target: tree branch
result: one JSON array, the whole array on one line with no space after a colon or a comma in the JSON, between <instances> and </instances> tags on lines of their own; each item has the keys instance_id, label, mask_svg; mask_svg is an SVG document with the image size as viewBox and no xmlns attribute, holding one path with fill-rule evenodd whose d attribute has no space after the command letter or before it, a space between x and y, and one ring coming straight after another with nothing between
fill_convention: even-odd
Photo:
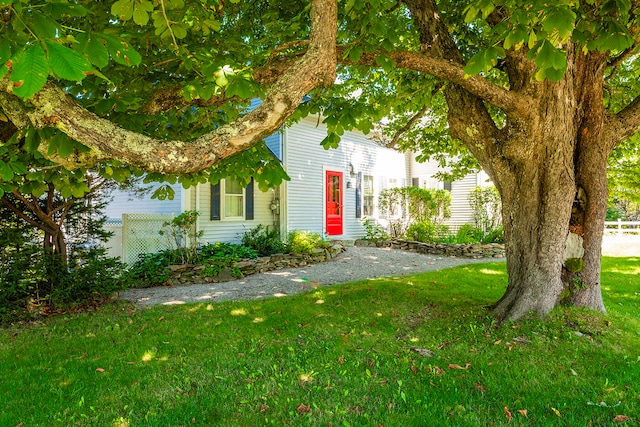
<instances>
[{"instance_id":1,"label":"tree branch","mask_svg":"<svg viewBox=\"0 0 640 427\"><path fill-rule=\"evenodd\" d=\"M503 110L507 113L515 113L522 116L527 116L530 111L530 102L526 97L503 88L493 83L480 75L470 75L465 74L463 65L450 60L428 56L423 53L406 51L386 52L395 63L396 67L422 72L456 84L470 93ZM342 45L338 50L341 64L363 65L377 67L376 59L382 52L364 53L357 62L351 62L348 57L342 58L345 49Z\"/></svg>"},{"instance_id":2,"label":"tree branch","mask_svg":"<svg viewBox=\"0 0 640 427\"><path fill-rule=\"evenodd\" d=\"M78 161L75 166L89 166L101 160L116 159L150 172L185 174L204 170L221 160L250 147L277 130L295 110L305 95L318 86L328 86L334 83L336 72L336 57L337 7L336 0L313 0L311 10L312 23L309 48L305 54L274 83L260 106L235 122L221 127L192 141L162 141L118 127L113 123L97 116L84 108L61 89L50 83L28 101L29 109L23 108L18 118L28 117L31 124L37 128L52 126L92 149L91 155ZM0 97L0 104L4 110L7 103L15 103L19 101L14 95ZM5 76L0 82L2 91L11 93L12 86Z\"/></svg>"},{"instance_id":3,"label":"tree branch","mask_svg":"<svg viewBox=\"0 0 640 427\"><path fill-rule=\"evenodd\" d=\"M392 140L385 147L391 148L395 148L398 142L402 135L412 128L421 118L425 116L429 109L429 105L426 105L412 117L410 119L402 128L397 131Z\"/></svg>"},{"instance_id":4,"label":"tree branch","mask_svg":"<svg viewBox=\"0 0 640 427\"><path fill-rule=\"evenodd\" d=\"M605 117L603 134L606 143L608 147L612 148L640 131L640 96L638 96L622 110L616 114L610 114Z\"/></svg>"}]
</instances>

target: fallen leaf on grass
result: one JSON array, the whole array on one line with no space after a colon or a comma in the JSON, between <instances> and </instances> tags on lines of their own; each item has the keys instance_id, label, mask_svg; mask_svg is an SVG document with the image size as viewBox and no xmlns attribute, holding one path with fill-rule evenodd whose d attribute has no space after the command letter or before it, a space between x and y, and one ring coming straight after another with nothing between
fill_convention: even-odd
<instances>
[{"instance_id":1,"label":"fallen leaf on grass","mask_svg":"<svg viewBox=\"0 0 640 427\"><path fill-rule=\"evenodd\" d=\"M629 419L629 417L624 415L616 415L613 420L614 422L622 424L623 423L627 422Z\"/></svg>"},{"instance_id":2,"label":"fallen leaf on grass","mask_svg":"<svg viewBox=\"0 0 640 427\"><path fill-rule=\"evenodd\" d=\"M444 370L439 367L440 366L435 366L434 368L436 375L440 376L445 374Z\"/></svg>"},{"instance_id":3,"label":"fallen leaf on grass","mask_svg":"<svg viewBox=\"0 0 640 427\"><path fill-rule=\"evenodd\" d=\"M310 405L306 405L302 403L297 407L296 411L300 414L306 414L311 413L311 409Z\"/></svg>"},{"instance_id":4,"label":"fallen leaf on grass","mask_svg":"<svg viewBox=\"0 0 640 427\"><path fill-rule=\"evenodd\" d=\"M137 362L132 362L126 361L123 363L130 365L135 365L136 363Z\"/></svg>"},{"instance_id":5,"label":"fallen leaf on grass","mask_svg":"<svg viewBox=\"0 0 640 427\"><path fill-rule=\"evenodd\" d=\"M507 406L504 407L504 412L507 419L507 422L510 423L512 419L512 415Z\"/></svg>"},{"instance_id":6,"label":"fallen leaf on grass","mask_svg":"<svg viewBox=\"0 0 640 427\"><path fill-rule=\"evenodd\" d=\"M164 320L165 316L160 316L162 317L158 318L158 321L160 321Z\"/></svg>"},{"instance_id":7,"label":"fallen leaf on grass","mask_svg":"<svg viewBox=\"0 0 640 427\"><path fill-rule=\"evenodd\" d=\"M266 412L267 408L265 404L263 403L261 403L260 406L260 412Z\"/></svg>"},{"instance_id":8,"label":"fallen leaf on grass","mask_svg":"<svg viewBox=\"0 0 640 427\"><path fill-rule=\"evenodd\" d=\"M471 365L470 363L466 363L464 367L461 366L457 364L449 364L448 367L450 369L467 370Z\"/></svg>"},{"instance_id":9,"label":"fallen leaf on grass","mask_svg":"<svg viewBox=\"0 0 640 427\"><path fill-rule=\"evenodd\" d=\"M480 392L486 392L487 390L486 386L479 384L481 383L476 382L475 385L476 390Z\"/></svg>"},{"instance_id":10,"label":"fallen leaf on grass","mask_svg":"<svg viewBox=\"0 0 640 427\"><path fill-rule=\"evenodd\" d=\"M419 354L424 357L431 357L435 356L435 352L434 352L431 350L424 348L410 347L410 350L415 352Z\"/></svg>"},{"instance_id":11,"label":"fallen leaf on grass","mask_svg":"<svg viewBox=\"0 0 640 427\"><path fill-rule=\"evenodd\" d=\"M562 417L561 413L555 408L553 407L551 408L554 413L559 417Z\"/></svg>"},{"instance_id":12,"label":"fallen leaf on grass","mask_svg":"<svg viewBox=\"0 0 640 427\"><path fill-rule=\"evenodd\" d=\"M528 418L527 411L526 409L520 409L522 410L518 410L517 412L524 416L526 418Z\"/></svg>"},{"instance_id":13,"label":"fallen leaf on grass","mask_svg":"<svg viewBox=\"0 0 640 427\"><path fill-rule=\"evenodd\" d=\"M525 337L516 337L512 340L521 343L527 343L525 344L532 343L530 342L532 341Z\"/></svg>"},{"instance_id":14,"label":"fallen leaf on grass","mask_svg":"<svg viewBox=\"0 0 640 427\"><path fill-rule=\"evenodd\" d=\"M96 371L99 372L105 372L105 369L101 368L96 368Z\"/></svg>"}]
</instances>

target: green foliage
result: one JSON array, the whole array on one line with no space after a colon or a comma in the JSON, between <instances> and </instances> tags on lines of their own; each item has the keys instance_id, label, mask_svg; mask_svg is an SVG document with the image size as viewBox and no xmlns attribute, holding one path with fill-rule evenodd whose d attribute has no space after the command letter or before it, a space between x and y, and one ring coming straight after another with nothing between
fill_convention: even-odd
<instances>
[{"instance_id":1,"label":"green foliage","mask_svg":"<svg viewBox=\"0 0 640 427\"><path fill-rule=\"evenodd\" d=\"M293 230L288 233L287 242L288 251L295 254L305 254L312 253L314 249L321 248L325 248L329 246L329 244L319 233L297 230Z\"/></svg>"},{"instance_id":2,"label":"green foliage","mask_svg":"<svg viewBox=\"0 0 640 427\"><path fill-rule=\"evenodd\" d=\"M125 282L121 276L124 270L123 265L117 258L108 257L104 248L96 247L82 253L75 253L70 257L69 270L53 265L54 268L47 268L47 272L56 271L55 284L51 291L50 301L55 305L60 306L66 304L80 305L93 302L93 300L112 296L112 294L125 288ZM56 258L44 258L49 261Z\"/></svg>"},{"instance_id":3,"label":"green foliage","mask_svg":"<svg viewBox=\"0 0 640 427\"><path fill-rule=\"evenodd\" d=\"M285 243L281 240L279 230L272 228L271 229L261 224L245 232L242 237L241 241L244 246L254 249L258 254L260 256L267 256L279 253L284 253L287 248Z\"/></svg>"},{"instance_id":4,"label":"green foliage","mask_svg":"<svg viewBox=\"0 0 640 427\"><path fill-rule=\"evenodd\" d=\"M205 266L202 272L202 276L217 276L223 269L228 268L233 276L239 277L243 274L234 264L239 261L246 259L254 259L258 257L258 253L255 249L240 245L228 243L218 242L214 244L207 244L202 248L200 258L200 263L204 264Z\"/></svg>"},{"instance_id":5,"label":"green foliage","mask_svg":"<svg viewBox=\"0 0 640 427\"><path fill-rule=\"evenodd\" d=\"M469 204L473 210L473 218L475 227L485 230L492 230L497 228L502 222L501 211L501 198L499 193L495 186L476 186L468 195Z\"/></svg>"},{"instance_id":6,"label":"green foliage","mask_svg":"<svg viewBox=\"0 0 640 427\"><path fill-rule=\"evenodd\" d=\"M366 217L362 222L363 226L365 230L365 235L362 240L365 240L375 242L385 241L389 239L389 235L388 234L383 227L377 224L370 219Z\"/></svg>"},{"instance_id":7,"label":"green foliage","mask_svg":"<svg viewBox=\"0 0 640 427\"><path fill-rule=\"evenodd\" d=\"M378 200L378 206L381 214L389 219L388 229L389 233L392 237L401 237L408 233L408 229L414 222L427 222L435 224L439 224L450 216L451 193L445 190L422 189L414 186L394 188L382 190Z\"/></svg>"},{"instance_id":8,"label":"green foliage","mask_svg":"<svg viewBox=\"0 0 640 427\"><path fill-rule=\"evenodd\" d=\"M470 224L463 224L457 231L455 235L455 243L460 244L480 243L484 236L484 232L476 227Z\"/></svg>"},{"instance_id":9,"label":"green foliage","mask_svg":"<svg viewBox=\"0 0 640 427\"><path fill-rule=\"evenodd\" d=\"M504 229L502 225L500 225L495 228L491 229L485 231L485 234L481 241L483 243L497 243L504 244Z\"/></svg>"},{"instance_id":10,"label":"green foliage","mask_svg":"<svg viewBox=\"0 0 640 427\"><path fill-rule=\"evenodd\" d=\"M163 223L163 228L159 231L160 235L166 235L170 244L176 248L181 260L182 264L193 264L198 256L199 239L204 232L197 230L197 220L199 212L192 210L183 212L171 220Z\"/></svg>"},{"instance_id":11,"label":"green foliage","mask_svg":"<svg viewBox=\"0 0 640 427\"><path fill-rule=\"evenodd\" d=\"M140 288L163 285L169 277L169 273L165 268L182 260L180 256L175 250L166 250L161 252L149 254L141 254L138 260L128 267L124 276L124 279L129 287Z\"/></svg>"},{"instance_id":12,"label":"green foliage","mask_svg":"<svg viewBox=\"0 0 640 427\"><path fill-rule=\"evenodd\" d=\"M425 243L438 243L442 242L449 232L449 227L443 224L437 224L427 221L413 222L407 229L406 234L407 239Z\"/></svg>"}]
</instances>

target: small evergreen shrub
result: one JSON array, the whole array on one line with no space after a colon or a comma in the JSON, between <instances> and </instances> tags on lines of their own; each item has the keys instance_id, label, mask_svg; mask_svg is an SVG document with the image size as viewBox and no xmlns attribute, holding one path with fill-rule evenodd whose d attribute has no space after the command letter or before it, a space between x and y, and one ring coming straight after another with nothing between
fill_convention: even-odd
<instances>
[{"instance_id":1,"label":"small evergreen shrub","mask_svg":"<svg viewBox=\"0 0 640 427\"><path fill-rule=\"evenodd\" d=\"M259 256L268 256L273 254L285 252L287 248L285 243L280 239L280 232L276 229L269 229L260 223L259 225L244 233L241 240L243 245L256 251Z\"/></svg>"},{"instance_id":2,"label":"small evergreen shrub","mask_svg":"<svg viewBox=\"0 0 640 427\"><path fill-rule=\"evenodd\" d=\"M103 298L124 289L126 283L123 276L123 263L116 258L106 257L106 248L96 247L82 253L76 253L71 256L69 270L58 270L58 279L51 291L51 303L56 304L81 304L90 302L95 298Z\"/></svg>"}]
</instances>

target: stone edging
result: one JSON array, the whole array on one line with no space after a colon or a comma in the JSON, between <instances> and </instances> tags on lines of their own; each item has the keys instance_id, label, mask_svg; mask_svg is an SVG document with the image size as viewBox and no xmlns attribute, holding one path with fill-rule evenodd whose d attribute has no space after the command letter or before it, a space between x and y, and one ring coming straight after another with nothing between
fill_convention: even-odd
<instances>
[{"instance_id":1,"label":"stone edging","mask_svg":"<svg viewBox=\"0 0 640 427\"><path fill-rule=\"evenodd\" d=\"M231 272L230 268L225 268L216 276L212 277L202 276L201 272L205 267L205 265L173 265L166 268L171 273L166 284L169 286L185 285L197 283L216 283L236 280L245 276L257 273L287 268L294 268L329 261L345 250L344 243L337 241L327 248L315 248L311 254L276 254L255 259L246 259L235 263L233 266L238 268L241 273L240 277L234 276Z\"/></svg>"},{"instance_id":2,"label":"stone edging","mask_svg":"<svg viewBox=\"0 0 640 427\"><path fill-rule=\"evenodd\" d=\"M376 241L356 240L355 244L359 246L382 247L389 247L423 254L440 255L455 257L478 258L501 258L505 256L505 251L504 244L490 243L492 244L431 244L413 241L409 241L400 239L394 239L390 241Z\"/></svg>"}]
</instances>

